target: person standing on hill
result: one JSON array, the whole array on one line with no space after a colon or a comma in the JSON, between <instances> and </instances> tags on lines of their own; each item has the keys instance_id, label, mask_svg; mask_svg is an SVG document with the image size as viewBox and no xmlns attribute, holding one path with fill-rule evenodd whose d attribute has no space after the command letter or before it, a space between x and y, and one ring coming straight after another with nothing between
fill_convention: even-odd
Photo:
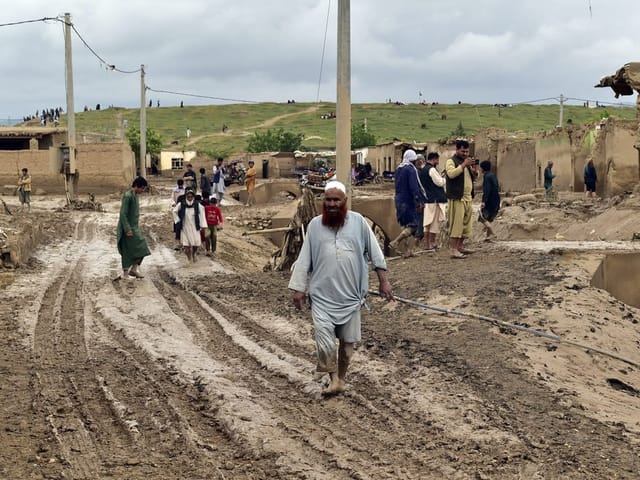
<instances>
[{"instance_id":1,"label":"person standing on hill","mask_svg":"<svg viewBox=\"0 0 640 480\"><path fill-rule=\"evenodd\" d=\"M450 254L452 258L463 258L472 251L464 247L464 240L470 237L472 229L472 216L473 182L477 175L477 165L475 160L469 156L469 142L465 140L456 140L456 153L446 163L445 173L446 177L446 192L448 200L447 218L448 222L448 232L450 240Z\"/></svg>"},{"instance_id":2,"label":"person standing on hill","mask_svg":"<svg viewBox=\"0 0 640 480\"><path fill-rule=\"evenodd\" d=\"M255 164L253 160L250 160L248 163L249 167L245 174L245 180L244 180L247 192L248 193L246 206L252 206L255 202L254 193L256 185L257 172L255 168Z\"/></svg>"},{"instance_id":3,"label":"person standing on hill","mask_svg":"<svg viewBox=\"0 0 640 480\"><path fill-rule=\"evenodd\" d=\"M386 262L374 233L364 217L348 209L345 185L337 181L331 181L326 184L321 215L314 217L309 224L301 251L295 263L288 287L293 291L292 301L297 310L305 306L307 290L309 295L317 352L317 372L328 372L331 380L329 386L322 393L326 395L334 395L345 391L345 378L354 349L354 343L361 341L361 309L366 303L369 280L369 260L371 262L379 280L379 289L381 296L390 301L394 299L391 285L386 277ZM340 345L336 348L336 336Z\"/></svg>"},{"instance_id":4,"label":"person standing on hill","mask_svg":"<svg viewBox=\"0 0 640 480\"><path fill-rule=\"evenodd\" d=\"M584 169L585 198L586 199L591 198L595 198L597 178L597 173L592 159L590 159Z\"/></svg>"},{"instance_id":5,"label":"person standing on hill","mask_svg":"<svg viewBox=\"0 0 640 480\"><path fill-rule=\"evenodd\" d=\"M27 210L30 211L30 196L32 184L31 183L31 177L29 173L27 168L23 168L20 173L22 173L18 180L18 186L17 191L22 211L27 205Z\"/></svg>"},{"instance_id":6,"label":"person standing on hill","mask_svg":"<svg viewBox=\"0 0 640 480\"><path fill-rule=\"evenodd\" d=\"M115 279L126 279L130 277L143 278L139 268L144 257L150 255L150 251L139 227L139 216L140 210L138 196L146 190L148 183L144 177L138 177L133 181L131 189L126 192L122 198L119 219L117 227L117 242L118 250L121 256L122 272L122 276Z\"/></svg>"}]
</instances>

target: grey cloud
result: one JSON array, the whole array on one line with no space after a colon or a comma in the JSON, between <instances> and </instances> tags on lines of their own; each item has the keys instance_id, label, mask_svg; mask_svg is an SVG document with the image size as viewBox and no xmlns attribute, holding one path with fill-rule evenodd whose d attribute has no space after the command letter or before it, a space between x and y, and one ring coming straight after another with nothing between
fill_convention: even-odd
<instances>
[{"instance_id":1,"label":"grey cloud","mask_svg":"<svg viewBox=\"0 0 640 480\"><path fill-rule=\"evenodd\" d=\"M417 101L419 90L440 102L510 102L564 95L615 102L609 91L592 88L602 75L613 73L621 64L637 60L640 30L626 27L640 24L640 11L635 0L592 0L593 16L589 13L587 0L524 0L517 2L502 0L398 0L351 1L352 61L352 99L356 102L379 102L391 97L406 101ZM213 0L155 0L113 0L109 2L68 1L65 6L79 32L105 61L127 71L146 64L148 83L152 88L228 98L315 101L329 0ZM0 40L6 47L0 53L4 67L0 117L21 116L46 106L64 105L64 45L61 25L50 22L0 28ZM97 103L136 107L139 102L139 78L107 71L74 34L73 43L76 110ZM335 100L336 28L337 0L332 0L320 95L323 100ZM43 0L26 0L2 6L5 21L28 20L62 13ZM164 104L179 104L179 97L159 96Z\"/></svg>"}]
</instances>

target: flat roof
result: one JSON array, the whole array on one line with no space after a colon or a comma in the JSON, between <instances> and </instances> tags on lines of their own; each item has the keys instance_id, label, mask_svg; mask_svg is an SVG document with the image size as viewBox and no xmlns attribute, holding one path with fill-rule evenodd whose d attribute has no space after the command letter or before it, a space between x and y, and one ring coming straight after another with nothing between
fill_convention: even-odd
<instances>
[{"instance_id":1,"label":"flat roof","mask_svg":"<svg viewBox=\"0 0 640 480\"><path fill-rule=\"evenodd\" d=\"M67 134L67 128L53 127L22 127L8 126L6 127L0 127L0 137L29 137L29 138L60 133Z\"/></svg>"}]
</instances>

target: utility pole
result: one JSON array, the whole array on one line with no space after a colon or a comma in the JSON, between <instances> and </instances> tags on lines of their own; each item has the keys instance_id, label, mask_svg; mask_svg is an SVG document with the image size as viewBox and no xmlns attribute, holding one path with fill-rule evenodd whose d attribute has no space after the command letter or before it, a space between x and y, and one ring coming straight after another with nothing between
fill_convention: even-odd
<instances>
[{"instance_id":1,"label":"utility pole","mask_svg":"<svg viewBox=\"0 0 640 480\"><path fill-rule=\"evenodd\" d=\"M146 124L146 93L145 76L144 63L141 66L141 99L140 122L140 148L138 161L136 163L136 175L142 175L142 169L146 164L146 133L147 129Z\"/></svg>"},{"instance_id":2,"label":"utility pole","mask_svg":"<svg viewBox=\"0 0 640 480\"><path fill-rule=\"evenodd\" d=\"M351 102L350 95L351 77L350 40L350 0L339 0L338 2L337 75L336 146L336 178L345 184L347 191L351 193L350 177L351 165ZM350 206L351 195L348 196Z\"/></svg>"},{"instance_id":3,"label":"utility pole","mask_svg":"<svg viewBox=\"0 0 640 480\"><path fill-rule=\"evenodd\" d=\"M65 187L68 203L75 197L76 193L79 173L77 169L76 158L76 140L74 97L73 82L72 51L71 38L71 20L70 13L65 13L65 63L66 85L66 102L68 131L67 146L69 148L64 149L64 163Z\"/></svg>"},{"instance_id":4,"label":"utility pole","mask_svg":"<svg viewBox=\"0 0 640 480\"><path fill-rule=\"evenodd\" d=\"M561 129L563 125L563 117L564 101L565 99L562 93L560 96L560 106L559 121L558 125Z\"/></svg>"}]
</instances>

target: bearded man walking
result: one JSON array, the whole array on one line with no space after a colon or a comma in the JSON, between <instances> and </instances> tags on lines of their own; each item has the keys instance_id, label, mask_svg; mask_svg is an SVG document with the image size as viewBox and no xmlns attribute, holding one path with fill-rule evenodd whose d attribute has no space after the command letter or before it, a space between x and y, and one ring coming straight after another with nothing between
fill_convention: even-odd
<instances>
[{"instance_id":1,"label":"bearded man walking","mask_svg":"<svg viewBox=\"0 0 640 480\"><path fill-rule=\"evenodd\" d=\"M330 181L325 188L322 215L316 217L309 223L306 236L289 283L289 289L294 291L292 301L296 308L302 309L308 292L310 299L317 351L317 371L329 373L331 381L329 386L322 393L326 395L334 395L345 391L345 377L354 349L354 343L361 341L361 308L365 303L368 290L368 262L372 263L378 278L380 294L387 300L393 300L392 288L386 277L386 264L383 253L371 228L363 217L358 213L348 210L346 188L340 181ZM336 337L340 343L336 349Z\"/></svg>"}]
</instances>

